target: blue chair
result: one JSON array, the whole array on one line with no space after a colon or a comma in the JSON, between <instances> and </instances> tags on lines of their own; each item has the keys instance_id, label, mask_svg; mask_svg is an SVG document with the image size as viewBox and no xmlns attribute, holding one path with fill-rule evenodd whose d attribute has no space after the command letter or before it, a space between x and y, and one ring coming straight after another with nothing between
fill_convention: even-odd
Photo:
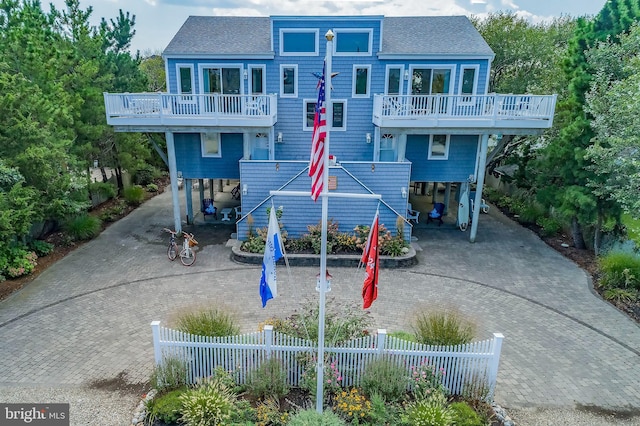
<instances>
[{"instance_id":1,"label":"blue chair","mask_svg":"<svg viewBox=\"0 0 640 426\"><path fill-rule=\"evenodd\" d=\"M444 213L445 205L444 203L435 203L434 206L433 210L428 213L428 216L427 223L431 222L432 220L436 220L439 222L439 226L443 224L443 220L442 217Z\"/></svg>"},{"instance_id":2,"label":"blue chair","mask_svg":"<svg viewBox=\"0 0 640 426\"><path fill-rule=\"evenodd\" d=\"M212 215L217 221L217 209L213 204L213 200L211 199L203 199L202 202L201 212L202 212L205 218L206 218L207 215Z\"/></svg>"}]
</instances>

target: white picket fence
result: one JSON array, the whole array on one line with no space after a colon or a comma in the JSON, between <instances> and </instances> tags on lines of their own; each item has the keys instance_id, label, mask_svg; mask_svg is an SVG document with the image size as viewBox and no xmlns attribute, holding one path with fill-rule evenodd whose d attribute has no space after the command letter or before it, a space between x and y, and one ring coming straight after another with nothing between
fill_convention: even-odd
<instances>
[{"instance_id":1,"label":"white picket fence","mask_svg":"<svg viewBox=\"0 0 640 426\"><path fill-rule=\"evenodd\" d=\"M412 368L425 363L442 373L442 383L451 394L458 395L469 392L476 394L481 393L488 399L492 399L495 388L503 337L501 333L494 333L492 339L463 345L442 347L419 344L388 336L385 329L380 329L374 334L353 340L342 346L326 347L325 352L342 376L342 387L358 386L365 369L371 361L384 357L407 369L407 375L411 374ZM215 368L219 366L233 373L239 385L246 383L250 374L269 358L277 356L287 368L289 385L298 387L305 367L303 358L317 354L317 345L311 341L290 336L274 331L272 326L266 325L263 331L241 335L212 338L192 335L160 326L160 321L152 321L155 361L158 366L168 357L181 359L188 364L188 383L194 383L200 378L211 376Z\"/></svg>"}]
</instances>

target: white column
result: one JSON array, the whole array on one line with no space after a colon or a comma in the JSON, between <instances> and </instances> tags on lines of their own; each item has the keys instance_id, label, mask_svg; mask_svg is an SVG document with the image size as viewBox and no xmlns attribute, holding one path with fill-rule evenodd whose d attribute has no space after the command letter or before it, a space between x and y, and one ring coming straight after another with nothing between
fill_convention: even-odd
<instances>
[{"instance_id":1,"label":"white column","mask_svg":"<svg viewBox=\"0 0 640 426\"><path fill-rule=\"evenodd\" d=\"M180 206L179 199L179 194L177 170L174 136L172 132L165 132L166 139L169 168L172 196L174 223L174 227L177 232L181 232Z\"/></svg>"},{"instance_id":2,"label":"white column","mask_svg":"<svg viewBox=\"0 0 640 426\"><path fill-rule=\"evenodd\" d=\"M488 134L483 134L481 138L481 147L479 157L478 173L474 203L475 208L474 208L470 233L470 237L469 239L471 243L475 242L477 232L482 196L485 174L486 162L488 146Z\"/></svg>"}]
</instances>

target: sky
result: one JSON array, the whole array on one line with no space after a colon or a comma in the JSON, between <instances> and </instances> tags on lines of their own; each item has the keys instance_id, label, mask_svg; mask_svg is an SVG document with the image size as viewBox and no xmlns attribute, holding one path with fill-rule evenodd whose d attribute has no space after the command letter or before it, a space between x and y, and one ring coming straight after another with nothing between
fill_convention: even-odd
<instances>
[{"instance_id":1,"label":"sky","mask_svg":"<svg viewBox=\"0 0 640 426\"><path fill-rule=\"evenodd\" d=\"M566 15L575 16L594 15L600 11L607 0L332 0L328 1L324 0L80 0L81 9L93 8L91 19L92 24L98 24L103 17L108 20L117 17L120 9L135 16L136 20L135 28L136 32L131 47L134 52L138 50L143 54L159 53L166 47L185 20L191 15L208 16L259 16L282 15L374 15L397 16L472 15L481 17L491 12L504 11L512 11L535 23ZM50 2L58 9L64 9L64 0L42 0L43 8Z\"/></svg>"}]
</instances>

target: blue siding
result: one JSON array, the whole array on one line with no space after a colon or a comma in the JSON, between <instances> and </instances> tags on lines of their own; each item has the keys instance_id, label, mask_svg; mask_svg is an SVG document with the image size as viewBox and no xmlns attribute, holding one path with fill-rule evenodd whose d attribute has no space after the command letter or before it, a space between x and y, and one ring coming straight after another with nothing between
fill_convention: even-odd
<instances>
[{"instance_id":1,"label":"blue siding","mask_svg":"<svg viewBox=\"0 0 640 426\"><path fill-rule=\"evenodd\" d=\"M478 149L479 138L475 135L452 135L450 138L449 153L448 160L428 160L429 135L408 135L405 158L413 164L411 176L411 180L416 181L439 182L466 182L470 175L474 175Z\"/></svg>"},{"instance_id":2,"label":"blue siding","mask_svg":"<svg viewBox=\"0 0 640 426\"><path fill-rule=\"evenodd\" d=\"M243 154L243 134L221 134L221 147L222 157L218 158L202 157L201 150L201 141L200 134L175 134L175 139L177 170L182 173L183 177L191 179L210 178L214 179L218 178L223 179L236 179L240 178L238 163Z\"/></svg>"},{"instance_id":3,"label":"blue siding","mask_svg":"<svg viewBox=\"0 0 640 426\"><path fill-rule=\"evenodd\" d=\"M382 195L384 201L393 209L403 215L406 211L407 199L401 197L401 188L408 188L411 164L407 163L375 163L373 172L371 163L349 163L343 162L341 167L330 167L329 175L337 178L337 192L346 193L369 193L362 184L375 193ZM244 215L250 212L250 206L256 206L269 197L269 191L280 188L287 184L282 190L297 191L310 191L310 180L306 171L307 162L256 162L240 161L242 184L247 186L247 194L242 196L242 210ZM284 210L281 220L289 236L298 237L307 232L307 225L317 225L321 218L321 201L313 202L309 197L273 196L273 206L283 206ZM370 225L378 204L378 200L331 198L329 202L329 218L336 218L341 232L351 232L356 225ZM381 203L380 208L381 221L394 235L396 231L396 214L388 207ZM258 228L267 226L266 208L272 205L270 199L250 214L255 222L253 226ZM248 232L247 220L238 223L238 239L246 239ZM410 226L406 224L405 232L408 236ZM290 180L300 172L299 176L288 184Z\"/></svg>"}]
</instances>

